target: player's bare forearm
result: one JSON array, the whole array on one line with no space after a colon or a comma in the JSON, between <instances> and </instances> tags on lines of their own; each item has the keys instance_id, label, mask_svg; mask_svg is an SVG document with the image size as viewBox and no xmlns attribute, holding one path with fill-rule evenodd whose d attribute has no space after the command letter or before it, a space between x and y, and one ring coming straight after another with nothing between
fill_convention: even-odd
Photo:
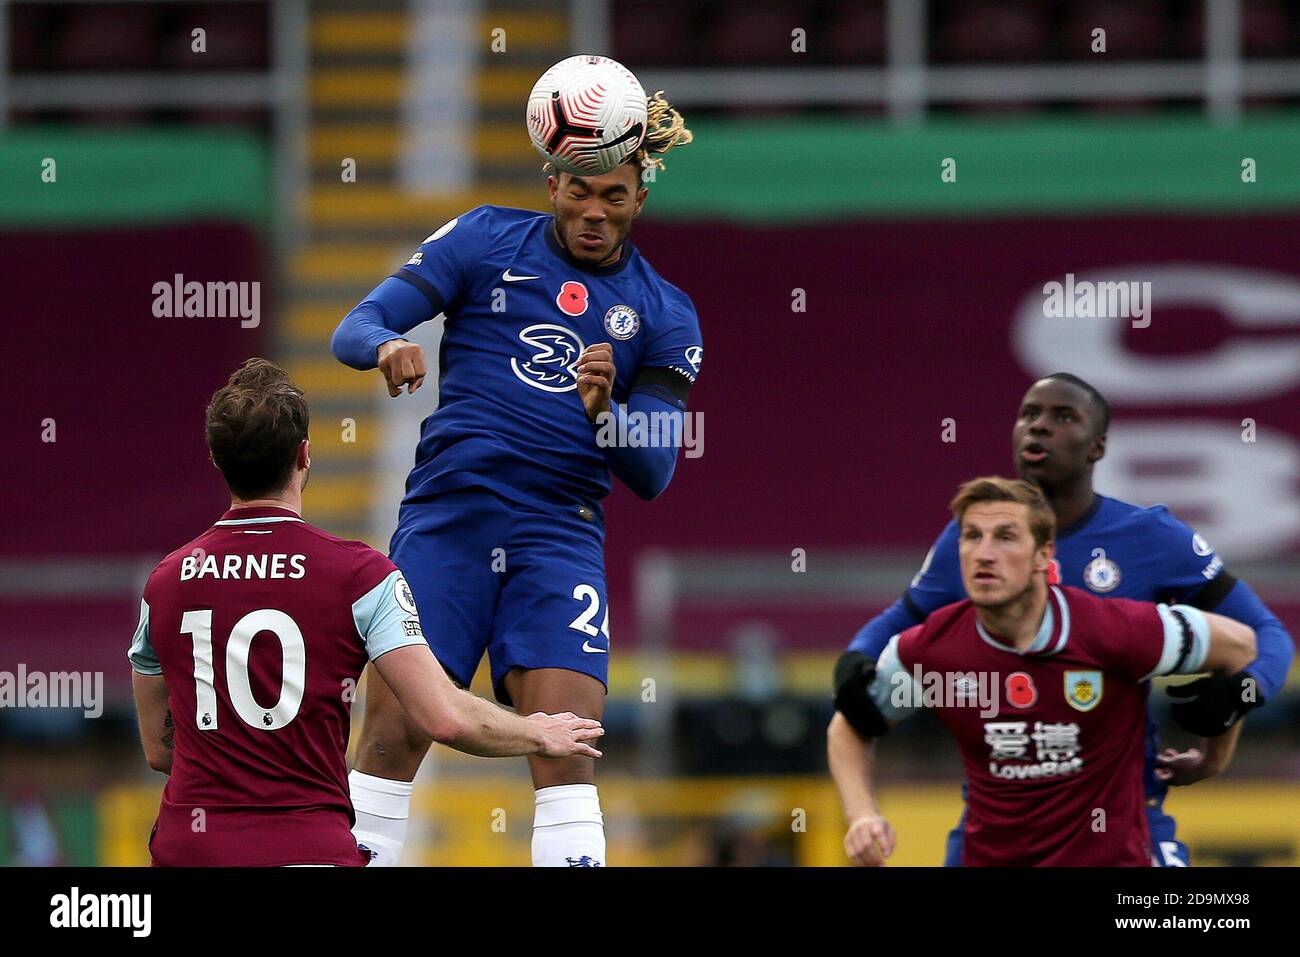
<instances>
[{"instance_id":1,"label":"player's bare forearm","mask_svg":"<svg viewBox=\"0 0 1300 957\"><path fill-rule=\"evenodd\" d=\"M848 826L843 842L846 855L855 865L874 867L883 866L894 850L896 838L894 830L878 809L874 794L874 756L875 740L864 738L837 710L828 729L828 756L831 772L842 801Z\"/></svg>"},{"instance_id":2,"label":"player's bare forearm","mask_svg":"<svg viewBox=\"0 0 1300 957\"><path fill-rule=\"evenodd\" d=\"M169 706L165 680L162 676L143 675L137 672L132 672L132 686L136 707L141 742L148 764L153 769L167 774L171 771L174 737L174 724Z\"/></svg>"},{"instance_id":3,"label":"player's bare forearm","mask_svg":"<svg viewBox=\"0 0 1300 957\"><path fill-rule=\"evenodd\" d=\"M456 719L456 732L441 743L465 753L486 757L498 757L537 754L542 745L542 736L540 727L470 692L457 690L451 703Z\"/></svg>"},{"instance_id":4,"label":"player's bare forearm","mask_svg":"<svg viewBox=\"0 0 1300 957\"><path fill-rule=\"evenodd\" d=\"M828 763L845 811L846 819L851 822L865 815L879 814L874 795L874 740L864 739L840 713L836 711L828 728L827 735Z\"/></svg>"},{"instance_id":5,"label":"player's bare forearm","mask_svg":"<svg viewBox=\"0 0 1300 957\"><path fill-rule=\"evenodd\" d=\"M396 648L374 659L375 667L396 696L406 714L421 734L462 752L487 757L530 755L559 757L577 754L595 758L602 755L589 744L605 733L598 722L568 714L521 717L452 684L428 646L423 643Z\"/></svg>"},{"instance_id":6,"label":"player's bare forearm","mask_svg":"<svg viewBox=\"0 0 1300 957\"><path fill-rule=\"evenodd\" d=\"M1250 626L1222 615L1207 612L1205 616L1209 625L1210 641L1204 666L1206 671L1214 674L1233 675L1244 670L1256 657L1256 634Z\"/></svg>"},{"instance_id":7,"label":"player's bare forearm","mask_svg":"<svg viewBox=\"0 0 1300 957\"><path fill-rule=\"evenodd\" d=\"M542 713L521 717L469 692L458 690L454 705L459 732L442 743L466 753L486 757L533 755L556 758L577 755L596 758L603 754L589 744L605 733L599 722L569 713L551 715Z\"/></svg>"},{"instance_id":8,"label":"player's bare forearm","mask_svg":"<svg viewBox=\"0 0 1300 957\"><path fill-rule=\"evenodd\" d=\"M1170 689L1169 694L1175 701L1170 714L1179 725L1201 737L1200 747L1181 752L1168 748L1157 756L1156 777L1172 786L1186 786L1220 773L1231 763L1241 731L1242 717L1252 706L1245 698L1249 683L1241 673L1256 656L1256 635L1251 627L1226 616L1206 612L1205 617L1209 630L1209 646L1202 667L1212 675Z\"/></svg>"},{"instance_id":9,"label":"player's bare forearm","mask_svg":"<svg viewBox=\"0 0 1300 957\"><path fill-rule=\"evenodd\" d=\"M1207 776L1213 776L1225 771L1233 759L1244 721L1238 721L1224 734L1202 740L1202 748L1205 754Z\"/></svg>"}]
</instances>

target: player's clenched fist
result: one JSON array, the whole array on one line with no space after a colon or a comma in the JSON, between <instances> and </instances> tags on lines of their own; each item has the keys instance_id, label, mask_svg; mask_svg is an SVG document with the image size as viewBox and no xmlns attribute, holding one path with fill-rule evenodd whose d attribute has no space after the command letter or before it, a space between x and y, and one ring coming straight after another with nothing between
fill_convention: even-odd
<instances>
[{"instance_id":1,"label":"player's clenched fist","mask_svg":"<svg viewBox=\"0 0 1300 957\"><path fill-rule=\"evenodd\" d=\"M609 411L612 391L616 372L613 360L612 344L599 343L586 348L579 358L576 367L578 392L590 421L595 422L599 414Z\"/></svg>"},{"instance_id":2,"label":"player's clenched fist","mask_svg":"<svg viewBox=\"0 0 1300 957\"><path fill-rule=\"evenodd\" d=\"M895 844L895 834L891 825L880 815L867 815L854 820L844 838L844 846L847 854L854 863L860 866L883 866L886 859L892 855Z\"/></svg>"},{"instance_id":3,"label":"player's clenched fist","mask_svg":"<svg viewBox=\"0 0 1300 957\"><path fill-rule=\"evenodd\" d=\"M602 753L584 742L597 739L605 733L599 721L579 717L572 713L549 714L538 712L528 716L527 720L539 725L542 733L542 741L537 752L542 757L562 758L577 754L595 758L601 757Z\"/></svg>"},{"instance_id":4,"label":"player's clenched fist","mask_svg":"<svg viewBox=\"0 0 1300 957\"><path fill-rule=\"evenodd\" d=\"M401 394L402 387L407 386L409 395L417 390L424 380L427 370L422 347L403 339L394 339L380 345L377 354L377 365L385 377L390 396L395 397Z\"/></svg>"}]
</instances>

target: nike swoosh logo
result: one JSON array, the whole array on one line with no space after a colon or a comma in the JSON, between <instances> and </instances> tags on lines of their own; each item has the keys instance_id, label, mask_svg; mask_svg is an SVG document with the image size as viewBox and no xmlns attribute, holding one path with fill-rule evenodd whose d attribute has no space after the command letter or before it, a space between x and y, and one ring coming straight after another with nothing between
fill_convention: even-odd
<instances>
[{"instance_id":1,"label":"nike swoosh logo","mask_svg":"<svg viewBox=\"0 0 1300 957\"><path fill-rule=\"evenodd\" d=\"M588 641L584 641L582 648L583 651L589 653L608 653L608 650L591 646Z\"/></svg>"},{"instance_id":2,"label":"nike swoosh logo","mask_svg":"<svg viewBox=\"0 0 1300 957\"><path fill-rule=\"evenodd\" d=\"M504 281L511 282L540 279L540 276L523 276L511 275L510 271L508 268L503 274Z\"/></svg>"}]
</instances>

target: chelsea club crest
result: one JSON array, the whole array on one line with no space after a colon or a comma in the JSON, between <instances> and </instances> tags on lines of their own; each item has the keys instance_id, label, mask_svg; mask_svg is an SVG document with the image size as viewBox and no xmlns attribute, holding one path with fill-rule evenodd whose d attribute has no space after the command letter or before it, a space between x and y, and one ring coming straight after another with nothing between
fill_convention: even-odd
<instances>
[{"instance_id":1,"label":"chelsea club crest","mask_svg":"<svg viewBox=\"0 0 1300 957\"><path fill-rule=\"evenodd\" d=\"M629 306L622 304L613 307L606 312L604 319L604 326L609 335L618 340L626 340L631 338L639 331L640 320L638 314Z\"/></svg>"},{"instance_id":2,"label":"chelsea club crest","mask_svg":"<svg viewBox=\"0 0 1300 957\"><path fill-rule=\"evenodd\" d=\"M1100 593L1110 592L1117 587L1121 579L1120 567L1102 554L1095 558L1085 566L1083 573L1084 582L1092 591Z\"/></svg>"}]
</instances>

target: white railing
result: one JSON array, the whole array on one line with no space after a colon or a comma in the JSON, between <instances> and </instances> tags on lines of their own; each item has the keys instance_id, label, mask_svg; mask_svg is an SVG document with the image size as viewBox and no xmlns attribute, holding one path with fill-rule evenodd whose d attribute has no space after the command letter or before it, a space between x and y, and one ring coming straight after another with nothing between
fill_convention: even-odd
<instances>
[{"instance_id":1,"label":"white railing","mask_svg":"<svg viewBox=\"0 0 1300 957\"><path fill-rule=\"evenodd\" d=\"M826 105L882 105L896 122L913 122L923 119L931 106L939 104L1156 99L1201 100L1208 115L1217 122L1231 122L1240 116L1243 96L1288 96L1300 94L1300 59L1241 59L1241 0L1204 0L1204 56L1189 60L1108 62L1103 53L1090 63L938 65L927 62L927 0L888 0L886 7L886 64L878 67L831 67L639 69L645 87L670 89L673 101L683 106ZM572 40L575 50L611 50L610 0L571 0Z\"/></svg>"}]
</instances>

